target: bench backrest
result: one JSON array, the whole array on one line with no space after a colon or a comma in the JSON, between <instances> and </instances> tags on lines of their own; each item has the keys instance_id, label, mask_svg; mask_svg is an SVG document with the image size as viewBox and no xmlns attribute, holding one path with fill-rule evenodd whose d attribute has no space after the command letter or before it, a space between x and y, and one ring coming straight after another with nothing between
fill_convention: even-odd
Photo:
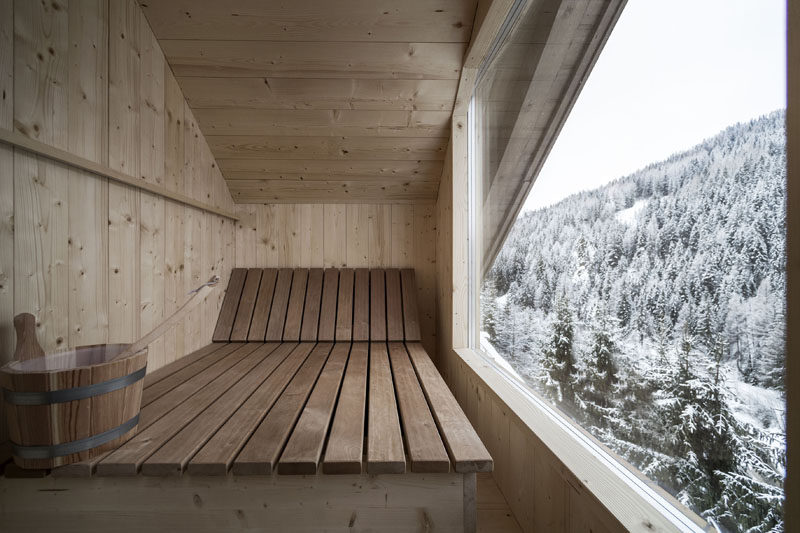
<instances>
[{"instance_id":1,"label":"bench backrest","mask_svg":"<svg viewBox=\"0 0 800 533\"><path fill-rule=\"evenodd\" d=\"M213 336L214 342L241 341L257 342L394 341L420 341L420 329L417 311L414 269L349 269L233 268Z\"/></svg>"}]
</instances>

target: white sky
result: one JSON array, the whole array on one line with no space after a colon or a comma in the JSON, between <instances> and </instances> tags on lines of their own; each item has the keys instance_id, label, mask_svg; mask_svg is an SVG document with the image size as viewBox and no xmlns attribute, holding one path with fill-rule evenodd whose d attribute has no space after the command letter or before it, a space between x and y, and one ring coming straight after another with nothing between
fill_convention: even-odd
<instances>
[{"instance_id":1,"label":"white sky","mask_svg":"<svg viewBox=\"0 0 800 533\"><path fill-rule=\"evenodd\" d=\"M527 210L550 205L573 193L594 188L694 145L737 121L745 121L786 106L785 0L629 0L536 181L523 209Z\"/></svg>"}]
</instances>

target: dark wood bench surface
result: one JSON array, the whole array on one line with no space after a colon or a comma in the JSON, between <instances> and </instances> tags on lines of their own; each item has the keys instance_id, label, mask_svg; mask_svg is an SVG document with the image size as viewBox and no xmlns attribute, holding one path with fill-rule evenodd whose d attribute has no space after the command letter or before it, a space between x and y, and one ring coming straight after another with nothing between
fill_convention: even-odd
<instances>
[{"instance_id":1,"label":"dark wood bench surface","mask_svg":"<svg viewBox=\"0 0 800 533\"><path fill-rule=\"evenodd\" d=\"M218 341L146 376L138 434L126 443L99 458L54 470L55 475L172 475L184 472L203 475L308 474L479 472L491 471L493 461L419 341L413 270L234 269L215 332Z\"/></svg>"}]
</instances>

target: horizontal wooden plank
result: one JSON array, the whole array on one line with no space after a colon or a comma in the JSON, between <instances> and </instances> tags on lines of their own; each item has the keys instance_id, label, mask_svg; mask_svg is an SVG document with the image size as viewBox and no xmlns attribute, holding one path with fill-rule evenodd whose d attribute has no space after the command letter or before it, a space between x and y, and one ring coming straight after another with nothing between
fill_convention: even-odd
<instances>
[{"instance_id":1,"label":"horizontal wooden plank","mask_svg":"<svg viewBox=\"0 0 800 533\"><path fill-rule=\"evenodd\" d=\"M184 76L318 78L422 79L458 79L466 45L462 43L436 43L414 42L388 43L382 42L309 42L183 40L164 39L159 41L176 76Z\"/></svg>"},{"instance_id":2,"label":"horizontal wooden plank","mask_svg":"<svg viewBox=\"0 0 800 533\"><path fill-rule=\"evenodd\" d=\"M447 111L319 110L272 110L241 108L215 108L213 109L198 109L193 112L205 135L253 135L276 136L368 136L397 137L430 137L449 138L451 113Z\"/></svg>"},{"instance_id":3,"label":"horizontal wooden plank","mask_svg":"<svg viewBox=\"0 0 800 533\"><path fill-rule=\"evenodd\" d=\"M443 160L448 139L434 138L399 138L303 136L299 137L273 136L256 136L210 135L207 140L215 157L224 158L255 159L295 159L372 160Z\"/></svg>"},{"instance_id":4,"label":"horizontal wooden plank","mask_svg":"<svg viewBox=\"0 0 800 533\"><path fill-rule=\"evenodd\" d=\"M144 190L156 195L208 212L222 216L235 221L239 219L234 214L218 207L202 202L137 177L132 176L96 162L81 157L69 152L48 145L14 131L10 131L0 128L0 142L19 148L31 153L42 156L76 169L80 169L138 189ZM68 172L62 175L69 176Z\"/></svg>"},{"instance_id":5,"label":"horizontal wooden plank","mask_svg":"<svg viewBox=\"0 0 800 533\"><path fill-rule=\"evenodd\" d=\"M297 0L290 2L268 2L257 0L231 0L224 2L213 0L149 0L139 2L157 39L232 39L298 41L366 41L385 42L398 41L445 42L469 42L476 4L475 0L442 0L432 3L427 0L405 0L400 3L393 0L351 0L332 2L321 2L317 0Z\"/></svg>"},{"instance_id":6,"label":"horizontal wooden plank","mask_svg":"<svg viewBox=\"0 0 800 533\"><path fill-rule=\"evenodd\" d=\"M439 160L397 160L391 161L369 160L317 160L223 159L216 159L226 178L230 180L246 180L250 179L267 180L311 181L342 180L354 181L359 180L394 179L403 179L411 181L439 181L444 163Z\"/></svg>"},{"instance_id":7,"label":"horizontal wooden plank","mask_svg":"<svg viewBox=\"0 0 800 533\"><path fill-rule=\"evenodd\" d=\"M148 372L144 379L143 386L146 389L151 386L195 362L207 356L226 344L222 343L212 343L182 357L171 363L161 367L153 371Z\"/></svg>"},{"instance_id":8,"label":"horizontal wooden plank","mask_svg":"<svg viewBox=\"0 0 800 533\"><path fill-rule=\"evenodd\" d=\"M178 81L189 104L196 114L200 108L222 108L301 109L336 109L452 111L458 80L381 80L322 78L318 79L181 77Z\"/></svg>"},{"instance_id":9,"label":"horizontal wooden plank","mask_svg":"<svg viewBox=\"0 0 800 533\"><path fill-rule=\"evenodd\" d=\"M435 201L438 189L438 183L430 182L418 182L414 183L391 181L354 181L296 181L260 181L248 180L243 182L239 181L227 181L233 200L238 203L316 203L357 202L366 203L379 197L382 203L401 201L412 202L418 200Z\"/></svg>"}]
</instances>

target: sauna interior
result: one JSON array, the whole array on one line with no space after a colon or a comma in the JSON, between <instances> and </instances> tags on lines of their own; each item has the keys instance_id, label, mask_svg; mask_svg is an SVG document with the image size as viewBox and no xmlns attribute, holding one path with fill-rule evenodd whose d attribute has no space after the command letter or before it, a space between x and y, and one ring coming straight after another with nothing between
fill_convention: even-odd
<instances>
[{"instance_id":1,"label":"sauna interior","mask_svg":"<svg viewBox=\"0 0 800 533\"><path fill-rule=\"evenodd\" d=\"M0 423L0 528L4 531L521 531L530 532L705 531L709 525L632 470L626 478L526 397L471 348L468 120L473 91L521 12L536 12L516 53L527 56L526 73L508 72L508 86L525 97L496 128L525 140L508 148L524 154L531 173L526 183L489 183L498 243L507 231L626 4L623 0L292 0L0 0L0 363L11 362L15 349L14 316L33 313L36 337L47 354L90 345L134 342L181 307L193 289L219 275L217 288L149 347L138 436L103 455L56 468L22 469L13 464L10 428ZM800 6L789 1L789 206L797 198L799 117L792 98L800 89ZM789 209L788 302L798 302L797 210ZM793 449L797 425L795 386L789 393L790 472L785 486L790 502L798 495ZM800 322L789 304L788 353L796 356ZM797 527L792 503L786 505L787 532ZM787 356L789 382L797 383L796 361Z\"/></svg>"}]
</instances>

